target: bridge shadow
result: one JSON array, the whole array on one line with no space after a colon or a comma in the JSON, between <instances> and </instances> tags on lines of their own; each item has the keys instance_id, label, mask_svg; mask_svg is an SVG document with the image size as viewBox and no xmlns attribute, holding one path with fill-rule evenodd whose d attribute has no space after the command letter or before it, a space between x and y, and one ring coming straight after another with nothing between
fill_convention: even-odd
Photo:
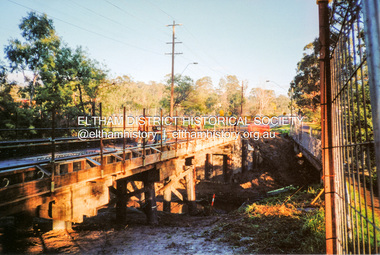
<instances>
[{"instance_id":1,"label":"bridge shadow","mask_svg":"<svg viewBox=\"0 0 380 255\"><path fill-rule=\"evenodd\" d=\"M34 219L24 214L14 216L10 216L2 218L0 222L0 253L5 254L17 254L42 253L48 253L45 244L41 235L42 231L36 228L36 223ZM48 231L46 228L44 231Z\"/></svg>"}]
</instances>

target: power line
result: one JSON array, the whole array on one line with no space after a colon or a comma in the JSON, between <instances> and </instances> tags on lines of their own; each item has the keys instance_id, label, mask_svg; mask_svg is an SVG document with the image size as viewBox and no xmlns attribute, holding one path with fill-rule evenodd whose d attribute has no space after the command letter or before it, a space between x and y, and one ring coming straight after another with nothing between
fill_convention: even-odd
<instances>
[{"instance_id":1,"label":"power line","mask_svg":"<svg viewBox=\"0 0 380 255\"><path fill-rule=\"evenodd\" d=\"M74 1L71 0L69 1L76 5L94 14L104 18L105 19L106 19L114 23L122 26L132 31L138 32L136 31L138 30L135 30L126 26L123 24L119 22L109 18L108 17L94 11L89 8L78 3Z\"/></svg>"},{"instance_id":2,"label":"power line","mask_svg":"<svg viewBox=\"0 0 380 255\"><path fill-rule=\"evenodd\" d=\"M208 62L208 65L203 65L205 66L211 70L212 71L216 73L218 73L222 75L222 76L226 75L220 71L213 69L208 61L207 61L188 46L187 43L183 43L183 46L189 50L191 52L198 58L201 60L202 60L202 62L207 64Z\"/></svg>"},{"instance_id":3,"label":"power line","mask_svg":"<svg viewBox=\"0 0 380 255\"><path fill-rule=\"evenodd\" d=\"M175 19L172 15L165 11L155 4L154 4L148 0L145 0L147 3L153 6L159 10L173 20L175 20ZM227 74L230 73L232 74L232 72L230 72L214 58L210 55L209 55L205 52L204 51L205 55L206 55L211 59L218 65L222 67L227 73ZM188 33L197 41L200 46L201 46L200 42L198 40L189 30L186 26L183 26ZM209 69L222 75L226 75L221 72L214 69L209 66L207 66ZM185 48L186 47L194 53L191 49L184 44Z\"/></svg>"},{"instance_id":4,"label":"power line","mask_svg":"<svg viewBox=\"0 0 380 255\"><path fill-rule=\"evenodd\" d=\"M161 8L155 4L154 4L148 0L145 0L147 3L156 8L173 20L175 20L175 19L172 15L165 11ZM206 55L211 59L218 65L222 67L227 73L227 74L232 72L230 72L214 58L211 56L205 53L205 55ZM183 26L188 33L197 41L200 46L202 46L201 45L197 38L188 30L186 26ZM211 65L209 66L206 65L211 71L224 75L223 73L212 68L211 69ZM185 48L186 47L196 55L189 47L184 44ZM110 1L106 0L104 0L108 2Z\"/></svg>"},{"instance_id":5,"label":"power line","mask_svg":"<svg viewBox=\"0 0 380 255\"><path fill-rule=\"evenodd\" d=\"M139 18L139 17L132 14L119 6L115 4L110 1L106 0L104 0L105 2L122 12L142 22L146 24L151 26L151 24L150 24L143 19ZM166 36L167 36L167 33L166 33L161 30L155 30L160 32ZM158 28L158 26L155 26L155 28ZM149 15L148 17L150 18Z\"/></svg>"},{"instance_id":6,"label":"power line","mask_svg":"<svg viewBox=\"0 0 380 255\"><path fill-rule=\"evenodd\" d=\"M159 7L148 0L144 0L147 2L151 5L158 9L169 17L170 19L175 20L175 18L171 15L165 11L163 10Z\"/></svg>"},{"instance_id":7,"label":"power line","mask_svg":"<svg viewBox=\"0 0 380 255\"><path fill-rule=\"evenodd\" d=\"M140 32L142 31L136 30L125 25L119 22L109 18L92 10L89 8L81 5L71 0L71 2L80 7L87 10L92 13L94 13L94 14L104 18L114 23L124 27L128 29L137 33L143 34ZM152 36L150 37L160 42L164 42Z\"/></svg>"},{"instance_id":8,"label":"power line","mask_svg":"<svg viewBox=\"0 0 380 255\"><path fill-rule=\"evenodd\" d=\"M126 11L120 7L107 0L104 0L104 1L118 9L123 12L129 15L130 16L135 17L133 18L139 19L139 18L130 13Z\"/></svg>"},{"instance_id":9,"label":"power line","mask_svg":"<svg viewBox=\"0 0 380 255\"><path fill-rule=\"evenodd\" d=\"M206 52L208 51L204 51L205 55L206 55L211 59L218 65L222 67L227 73L231 73L232 75L232 72L230 72L213 57ZM200 46L202 46L198 39L187 27L188 26L184 26L185 32L186 30L189 34L189 35L193 37L198 44ZM201 48L203 47L201 47L199 47Z\"/></svg>"},{"instance_id":10,"label":"power line","mask_svg":"<svg viewBox=\"0 0 380 255\"><path fill-rule=\"evenodd\" d=\"M207 63L207 61L204 61L206 60L192 50L193 49L189 48L190 47L186 45L188 44L183 43L183 46L193 53L196 57L200 59L203 63ZM211 65L204 65L212 71L216 73L220 74L224 76L225 74L219 71L212 68Z\"/></svg>"},{"instance_id":11,"label":"power line","mask_svg":"<svg viewBox=\"0 0 380 255\"><path fill-rule=\"evenodd\" d=\"M147 52L158 55L162 55L163 54L146 49L127 43L99 33L85 28L66 21L56 17L49 15L46 14L49 17L67 24L82 30L99 36L125 45L131 47ZM22 4L16 2L12 0L7 0L12 3L20 6L27 9L31 10L40 14L44 14L46 13L41 12L29 7Z\"/></svg>"}]
</instances>

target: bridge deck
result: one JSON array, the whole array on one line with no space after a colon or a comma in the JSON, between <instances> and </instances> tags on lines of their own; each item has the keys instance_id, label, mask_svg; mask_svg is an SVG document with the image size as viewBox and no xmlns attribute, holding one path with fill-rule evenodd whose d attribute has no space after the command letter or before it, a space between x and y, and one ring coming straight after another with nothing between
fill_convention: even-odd
<instances>
[{"instance_id":1,"label":"bridge deck","mask_svg":"<svg viewBox=\"0 0 380 255\"><path fill-rule=\"evenodd\" d=\"M231 138L225 139L202 139L178 142L161 145L148 145L144 148L140 147L126 148L125 153L122 149L106 150L103 153L103 166L99 151L93 150L94 154L85 154L78 156L71 156L58 158L54 164L54 172L51 164L48 159L36 162L36 157L25 160L26 164L22 165L17 165L20 161L16 161L16 165L9 169L13 161L9 161L2 164L7 168L0 172L3 188L0 188L0 217L23 211L29 211L33 210L40 205L53 200L62 193L69 192L74 188L87 185L91 189L99 188L96 183L101 182L102 189L108 186L112 186L113 181L135 175L154 168L158 169L159 175L157 181L165 179L176 166L170 159L190 156L199 151L226 144L236 140ZM99 198L98 202L106 204L108 200L108 192L106 197ZM123 158L124 153L125 155L125 161Z\"/></svg>"}]
</instances>

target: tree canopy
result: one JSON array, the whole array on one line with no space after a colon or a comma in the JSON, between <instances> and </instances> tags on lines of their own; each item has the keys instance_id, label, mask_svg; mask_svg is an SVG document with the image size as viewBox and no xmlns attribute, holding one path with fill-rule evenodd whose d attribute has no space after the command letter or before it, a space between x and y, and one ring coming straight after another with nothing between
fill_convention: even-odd
<instances>
[{"instance_id":1,"label":"tree canopy","mask_svg":"<svg viewBox=\"0 0 380 255\"><path fill-rule=\"evenodd\" d=\"M319 40L318 38L304 47L304 54L302 59L298 62L297 67L297 73L293 81L289 90L289 93L292 94L294 100L298 108L302 109L303 112L312 120L320 120L320 80L319 57Z\"/></svg>"},{"instance_id":2,"label":"tree canopy","mask_svg":"<svg viewBox=\"0 0 380 255\"><path fill-rule=\"evenodd\" d=\"M169 111L170 99L171 79L168 75L165 82L158 82L152 81L148 83L133 80L131 76L123 75L113 78L108 76L108 72L106 67L90 57L88 52L81 47L72 48L63 41L57 34L52 20L44 14L41 15L30 11L20 22L21 38L11 39L4 49L7 63L0 63L0 128L12 129L21 128L27 129L22 136L26 138L46 135L42 131L38 133L35 128L42 128L51 127L51 115L54 110L57 114L57 125L66 126L75 125L77 115L98 115L99 103L102 102L103 114L109 115L121 113L125 107L129 114L138 115L142 113L142 108L146 108L148 114L159 114L160 107L166 115ZM241 114L241 106L243 102L243 115L270 114L287 111L283 108L288 104L285 96L276 97L273 91L269 91L258 88L253 89L249 95L248 82L240 80L236 75L224 75L216 86L210 77L206 76L195 81L190 77L176 74L174 80L174 106L178 114L197 115L218 115L222 110L226 113L237 116ZM10 73L22 74L25 82L20 84L8 80ZM61 135L71 135L69 131ZM0 140L5 137L0 135Z\"/></svg>"}]
</instances>

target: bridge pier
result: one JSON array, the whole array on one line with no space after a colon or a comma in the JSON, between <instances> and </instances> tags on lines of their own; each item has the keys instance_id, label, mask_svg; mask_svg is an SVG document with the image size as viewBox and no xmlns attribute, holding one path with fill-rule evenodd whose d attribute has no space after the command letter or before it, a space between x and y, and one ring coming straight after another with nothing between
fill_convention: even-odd
<instances>
[{"instance_id":1,"label":"bridge pier","mask_svg":"<svg viewBox=\"0 0 380 255\"><path fill-rule=\"evenodd\" d=\"M196 205L195 183L194 177L194 173L195 167L194 169L193 161L194 157L189 157L191 158L186 158L185 163L185 171L188 171L188 175L187 173L186 177L187 198L188 202L189 214L194 214L197 212Z\"/></svg>"},{"instance_id":2,"label":"bridge pier","mask_svg":"<svg viewBox=\"0 0 380 255\"><path fill-rule=\"evenodd\" d=\"M126 215L127 197L126 199L127 191L127 181L123 179L116 181L117 190L116 194L117 198L116 207L116 218L118 222L124 222L126 219Z\"/></svg>"},{"instance_id":3,"label":"bridge pier","mask_svg":"<svg viewBox=\"0 0 380 255\"><path fill-rule=\"evenodd\" d=\"M229 182L231 181L232 173L231 169L232 159L232 155L228 154L230 155L223 155L223 172L224 182L228 183Z\"/></svg>"},{"instance_id":4,"label":"bridge pier","mask_svg":"<svg viewBox=\"0 0 380 255\"><path fill-rule=\"evenodd\" d=\"M151 225L158 225L157 208L156 204L155 187L154 182L153 182L149 180L144 180L145 198L145 205L144 210L146 214L147 218L147 223Z\"/></svg>"},{"instance_id":5,"label":"bridge pier","mask_svg":"<svg viewBox=\"0 0 380 255\"><path fill-rule=\"evenodd\" d=\"M170 213L171 211L171 202L172 194L171 196L172 191L169 189L164 189L163 192L163 199L164 197L163 206L163 211L168 212ZM168 184L167 180L164 184L164 186Z\"/></svg>"},{"instance_id":6,"label":"bridge pier","mask_svg":"<svg viewBox=\"0 0 380 255\"><path fill-rule=\"evenodd\" d=\"M247 167L248 163L247 160L248 144L248 140L246 139L241 139L241 148L242 154L241 163L242 173L245 173L247 171Z\"/></svg>"},{"instance_id":7,"label":"bridge pier","mask_svg":"<svg viewBox=\"0 0 380 255\"><path fill-rule=\"evenodd\" d=\"M58 220L52 220L52 230L68 230L72 229L72 222L68 221Z\"/></svg>"},{"instance_id":8,"label":"bridge pier","mask_svg":"<svg viewBox=\"0 0 380 255\"><path fill-rule=\"evenodd\" d=\"M210 180L210 174L212 167L211 160L212 154L206 154L205 167L204 179L206 180Z\"/></svg>"},{"instance_id":9,"label":"bridge pier","mask_svg":"<svg viewBox=\"0 0 380 255\"><path fill-rule=\"evenodd\" d=\"M261 162L260 153L259 148L257 146L253 146L252 157L252 166L251 170L257 170Z\"/></svg>"}]
</instances>

